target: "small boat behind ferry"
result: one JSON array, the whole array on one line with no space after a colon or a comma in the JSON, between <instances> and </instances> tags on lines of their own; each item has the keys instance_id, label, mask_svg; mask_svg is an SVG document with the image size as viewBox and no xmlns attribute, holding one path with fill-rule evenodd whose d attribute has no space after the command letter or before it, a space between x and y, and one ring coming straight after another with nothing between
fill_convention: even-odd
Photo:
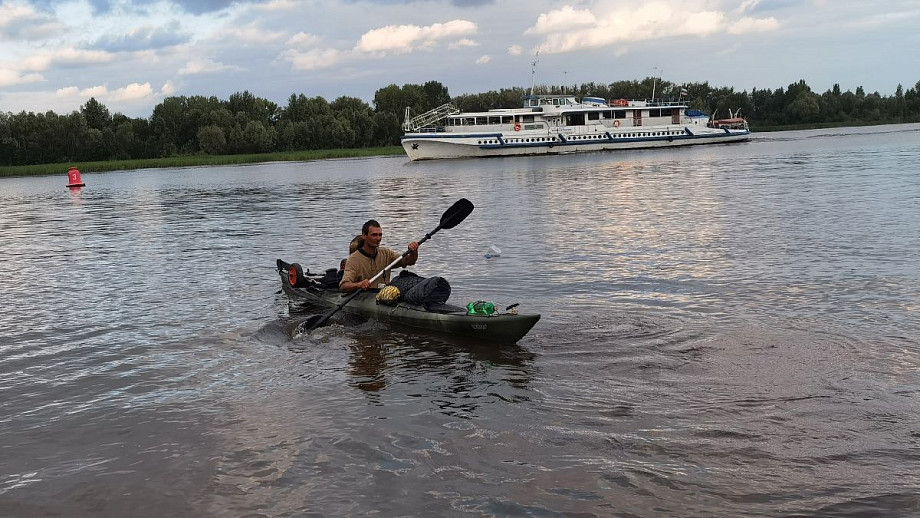
<instances>
[{"instance_id":1,"label":"small boat behind ferry","mask_svg":"<svg viewBox=\"0 0 920 518\"><path fill-rule=\"evenodd\" d=\"M521 108L496 109L483 112L461 112L449 103L412 118L407 108L401 143L411 160L462 158L500 156L558 154L592 151L656 148L746 141L750 139L750 131L746 120L733 113L730 119L714 121L690 109L686 102L670 100L607 100L597 97L562 95L528 95Z\"/></svg>"}]
</instances>

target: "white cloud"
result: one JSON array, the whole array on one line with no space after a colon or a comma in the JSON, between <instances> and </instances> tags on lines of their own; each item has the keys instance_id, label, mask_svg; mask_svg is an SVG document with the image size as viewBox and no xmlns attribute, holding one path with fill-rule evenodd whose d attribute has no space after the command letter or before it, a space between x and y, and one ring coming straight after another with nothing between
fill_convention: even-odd
<instances>
[{"instance_id":1,"label":"white cloud","mask_svg":"<svg viewBox=\"0 0 920 518\"><path fill-rule=\"evenodd\" d=\"M254 22L241 26L228 26L221 30L218 39L232 38L248 44L259 45L283 41L287 35L282 31L276 31L266 30L258 26L258 23Z\"/></svg>"},{"instance_id":2,"label":"white cloud","mask_svg":"<svg viewBox=\"0 0 920 518\"><path fill-rule=\"evenodd\" d=\"M597 18L587 9L577 11L570 6L567 5L559 9L539 15L536 24L525 32L525 34L544 35L569 31L585 27L597 26L598 22Z\"/></svg>"},{"instance_id":3,"label":"white cloud","mask_svg":"<svg viewBox=\"0 0 920 518\"><path fill-rule=\"evenodd\" d=\"M440 40L454 38L474 34L477 28L475 23L465 20L453 20L445 23L437 23L429 26L405 25L391 25L369 31L362 35L357 44L355 50L368 53L407 53L420 48L430 48Z\"/></svg>"},{"instance_id":4,"label":"white cloud","mask_svg":"<svg viewBox=\"0 0 920 518\"><path fill-rule=\"evenodd\" d=\"M733 21L725 12L710 10L673 9L668 3L658 1L643 3L635 7L618 7L612 4L601 4L593 11L589 9L576 10L569 5L540 15L534 25L525 31L525 35L535 35L544 38L539 45L540 50L550 54L572 52L584 49L610 47L620 44L684 36L706 36L720 33L735 34L770 31L779 28L779 22L774 18L757 19L748 16ZM748 3L743 9L753 9L753 4ZM616 52L626 52L621 48Z\"/></svg>"},{"instance_id":5,"label":"white cloud","mask_svg":"<svg viewBox=\"0 0 920 518\"><path fill-rule=\"evenodd\" d=\"M55 95L60 98L75 97L79 95L79 88L75 86L69 86L58 89L55 93Z\"/></svg>"},{"instance_id":6,"label":"white cloud","mask_svg":"<svg viewBox=\"0 0 920 518\"><path fill-rule=\"evenodd\" d=\"M318 45L322 40L319 36L302 32L298 32L287 40L285 44L289 46L299 47L301 48Z\"/></svg>"},{"instance_id":7,"label":"white cloud","mask_svg":"<svg viewBox=\"0 0 920 518\"><path fill-rule=\"evenodd\" d=\"M256 10L267 11L284 11L293 9L297 7L297 3L292 0L272 0L263 4L256 4L250 7Z\"/></svg>"},{"instance_id":8,"label":"white cloud","mask_svg":"<svg viewBox=\"0 0 920 518\"><path fill-rule=\"evenodd\" d=\"M508 49L508 54L512 56L518 56L522 54L523 52L523 48L519 45L511 45Z\"/></svg>"},{"instance_id":9,"label":"white cloud","mask_svg":"<svg viewBox=\"0 0 920 518\"><path fill-rule=\"evenodd\" d=\"M104 84L81 89L76 86L69 86L58 89L55 93L56 97L61 98L88 98L93 97L103 99L108 95L108 89Z\"/></svg>"},{"instance_id":10,"label":"white cloud","mask_svg":"<svg viewBox=\"0 0 920 518\"><path fill-rule=\"evenodd\" d=\"M140 99L153 95L153 91L149 82L142 84L136 83L132 83L123 88L120 88L114 91L109 97L110 100L118 102L119 101L128 101Z\"/></svg>"},{"instance_id":11,"label":"white cloud","mask_svg":"<svg viewBox=\"0 0 920 518\"><path fill-rule=\"evenodd\" d=\"M772 17L763 19L756 19L748 17L744 17L731 25L727 31L731 34L743 34L772 31L778 29L780 24L776 19Z\"/></svg>"},{"instance_id":12,"label":"white cloud","mask_svg":"<svg viewBox=\"0 0 920 518\"><path fill-rule=\"evenodd\" d=\"M491 60L490 56L486 55L483 55L474 62L478 65L488 64Z\"/></svg>"},{"instance_id":13,"label":"white cloud","mask_svg":"<svg viewBox=\"0 0 920 518\"><path fill-rule=\"evenodd\" d=\"M106 86L102 85L90 87L80 91L80 94L85 97L102 97L108 94L108 90Z\"/></svg>"},{"instance_id":14,"label":"white cloud","mask_svg":"<svg viewBox=\"0 0 920 518\"><path fill-rule=\"evenodd\" d=\"M313 49L306 51L289 50L282 53L281 58L291 63L293 69L298 70L312 70L328 68L337 64L345 58L346 54L336 49Z\"/></svg>"},{"instance_id":15,"label":"white cloud","mask_svg":"<svg viewBox=\"0 0 920 518\"><path fill-rule=\"evenodd\" d=\"M38 82L42 81L44 77L37 73L26 74L24 75L17 71L12 69L0 68L0 87L10 86L29 83Z\"/></svg>"},{"instance_id":16,"label":"white cloud","mask_svg":"<svg viewBox=\"0 0 920 518\"><path fill-rule=\"evenodd\" d=\"M464 47L475 47L479 45L478 43L473 40L464 38L452 43L448 44L448 49L453 50L458 49Z\"/></svg>"},{"instance_id":17,"label":"white cloud","mask_svg":"<svg viewBox=\"0 0 920 518\"><path fill-rule=\"evenodd\" d=\"M188 75L212 73L229 70L240 71L244 70L241 67L233 66L215 62L209 59L208 59L190 61L182 68L177 72L181 75Z\"/></svg>"},{"instance_id":18,"label":"white cloud","mask_svg":"<svg viewBox=\"0 0 920 518\"><path fill-rule=\"evenodd\" d=\"M166 81L161 88L160 93L165 96L169 96L174 94L176 90L175 84L171 81Z\"/></svg>"},{"instance_id":19,"label":"white cloud","mask_svg":"<svg viewBox=\"0 0 920 518\"><path fill-rule=\"evenodd\" d=\"M64 29L64 25L46 15L39 13L29 5L3 1L0 5L0 40L12 40L16 39L35 40L50 37Z\"/></svg>"},{"instance_id":20,"label":"white cloud","mask_svg":"<svg viewBox=\"0 0 920 518\"><path fill-rule=\"evenodd\" d=\"M45 52L37 53L27 57L21 61L21 68L25 70L40 71L48 70L52 65L67 66L75 66L90 65L110 62L114 60L114 55L110 53L101 51L76 49L72 47L66 47L53 52Z\"/></svg>"}]
</instances>

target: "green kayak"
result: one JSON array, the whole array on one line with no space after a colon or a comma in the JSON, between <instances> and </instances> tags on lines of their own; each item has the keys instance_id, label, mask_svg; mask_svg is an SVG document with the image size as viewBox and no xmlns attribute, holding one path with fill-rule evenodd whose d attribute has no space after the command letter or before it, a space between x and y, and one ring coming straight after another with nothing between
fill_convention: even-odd
<instances>
[{"instance_id":1,"label":"green kayak","mask_svg":"<svg viewBox=\"0 0 920 518\"><path fill-rule=\"evenodd\" d=\"M527 334L540 318L540 314L518 314L515 307L504 312L498 311L489 315L469 315L466 307L444 304L429 308L401 301L393 305L377 303L377 289L371 289L358 294L340 310L384 322L437 332L463 336L490 342L508 344L515 343ZM337 289L310 278L316 274L300 274L297 287L291 285L289 269L300 268L295 264L289 264L279 259L277 265L283 289L291 300L324 306L330 309L340 305L352 294L341 292Z\"/></svg>"}]
</instances>

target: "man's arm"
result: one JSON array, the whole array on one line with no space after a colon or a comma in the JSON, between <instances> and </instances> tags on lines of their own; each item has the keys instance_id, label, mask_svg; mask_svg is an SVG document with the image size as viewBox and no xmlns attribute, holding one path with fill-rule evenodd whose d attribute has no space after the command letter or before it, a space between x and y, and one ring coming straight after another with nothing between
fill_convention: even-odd
<instances>
[{"instance_id":1,"label":"man's arm","mask_svg":"<svg viewBox=\"0 0 920 518\"><path fill-rule=\"evenodd\" d=\"M418 257L418 250L419 246L417 242L411 242L408 246L410 253L403 258L399 266L404 268L416 264Z\"/></svg>"},{"instance_id":2,"label":"man's arm","mask_svg":"<svg viewBox=\"0 0 920 518\"><path fill-rule=\"evenodd\" d=\"M357 270L353 267L348 267L353 261L348 259L342 278L339 283L339 289L343 292L349 292L358 289L367 289L371 286L368 280L354 281L357 277Z\"/></svg>"}]
</instances>

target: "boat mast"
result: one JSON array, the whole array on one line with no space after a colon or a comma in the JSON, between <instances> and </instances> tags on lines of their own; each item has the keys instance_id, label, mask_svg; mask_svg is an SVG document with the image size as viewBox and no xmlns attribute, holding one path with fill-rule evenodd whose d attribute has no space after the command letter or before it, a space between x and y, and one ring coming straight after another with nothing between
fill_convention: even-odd
<instances>
[{"instance_id":1,"label":"boat mast","mask_svg":"<svg viewBox=\"0 0 920 518\"><path fill-rule=\"evenodd\" d=\"M533 97L534 93L535 83L535 71L538 61L539 49L534 56L535 60L531 62L532 68L532 83L530 93L530 97Z\"/></svg>"}]
</instances>

